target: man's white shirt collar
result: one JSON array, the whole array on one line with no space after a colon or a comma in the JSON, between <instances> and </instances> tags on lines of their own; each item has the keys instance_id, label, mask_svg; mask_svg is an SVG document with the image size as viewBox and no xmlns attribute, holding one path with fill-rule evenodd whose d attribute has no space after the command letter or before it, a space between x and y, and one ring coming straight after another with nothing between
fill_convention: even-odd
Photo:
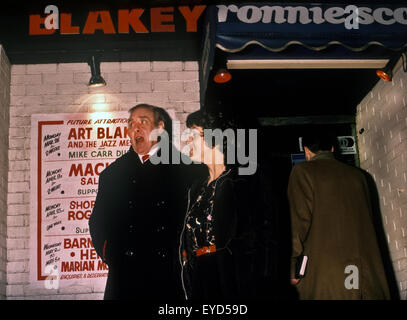
<instances>
[{"instance_id":1,"label":"man's white shirt collar","mask_svg":"<svg viewBox=\"0 0 407 320\"><path fill-rule=\"evenodd\" d=\"M150 150L148 153L148 154L150 157L154 155L158 150L159 149L159 145L157 144L155 144ZM142 164L143 163L144 163L142 159L142 157L145 155L142 155L138 154L139 158Z\"/></svg>"}]
</instances>

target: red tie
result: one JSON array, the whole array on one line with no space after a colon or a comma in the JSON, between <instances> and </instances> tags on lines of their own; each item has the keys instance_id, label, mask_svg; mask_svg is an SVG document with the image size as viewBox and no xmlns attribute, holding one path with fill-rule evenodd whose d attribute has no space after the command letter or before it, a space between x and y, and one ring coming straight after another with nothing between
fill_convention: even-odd
<instances>
[{"instance_id":1,"label":"red tie","mask_svg":"<svg viewBox=\"0 0 407 320\"><path fill-rule=\"evenodd\" d=\"M143 163L147 161L148 160L150 155L148 154L146 154L142 156L142 159Z\"/></svg>"}]
</instances>

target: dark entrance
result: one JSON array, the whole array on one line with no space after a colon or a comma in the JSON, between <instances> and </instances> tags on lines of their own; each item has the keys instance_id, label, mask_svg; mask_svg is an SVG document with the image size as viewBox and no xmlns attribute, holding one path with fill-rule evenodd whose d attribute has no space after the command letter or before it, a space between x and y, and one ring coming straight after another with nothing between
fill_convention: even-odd
<instances>
[{"instance_id":1,"label":"dark entrance","mask_svg":"<svg viewBox=\"0 0 407 320\"><path fill-rule=\"evenodd\" d=\"M285 295L290 298L295 294L289 286L284 286L284 281L288 282L289 259L291 252L291 241L288 203L286 194L289 176L292 168L292 154L301 154L299 139L308 130L318 129L322 132L330 132L338 136L356 136L355 129L356 107L378 81L375 70L369 69L297 69L291 70L254 69L250 70L230 70L232 74L232 80L225 84L215 84L210 77L204 108L225 112L237 118L239 125L243 128L258 128L258 161L268 179L271 183L273 191L272 197L276 206L275 209L279 227L280 248L279 270L282 288ZM358 165L358 155L343 155L336 153L339 159L351 165Z\"/></svg>"}]
</instances>

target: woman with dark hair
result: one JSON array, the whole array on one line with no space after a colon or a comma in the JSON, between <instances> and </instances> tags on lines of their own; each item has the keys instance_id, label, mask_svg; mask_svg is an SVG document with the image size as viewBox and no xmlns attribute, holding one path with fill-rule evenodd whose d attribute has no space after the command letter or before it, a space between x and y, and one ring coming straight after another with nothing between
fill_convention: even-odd
<instances>
[{"instance_id":1,"label":"woman with dark hair","mask_svg":"<svg viewBox=\"0 0 407 320\"><path fill-rule=\"evenodd\" d=\"M187 126L194 132L189 140L191 148L190 156L192 160L203 163L208 167L208 176L195 182L188 192L188 207L180 237L179 258L181 266L181 279L186 299L231 298L259 298L267 295L267 284L271 277L270 250L272 234L271 209L261 189L262 181L259 172L250 176L239 176L237 165L229 162L223 151L229 148L234 148L234 143L219 133L229 131L229 138L234 136L230 133L235 132L234 122L220 114L215 115L200 111L188 115ZM209 133L219 128L218 135Z\"/></svg>"}]
</instances>

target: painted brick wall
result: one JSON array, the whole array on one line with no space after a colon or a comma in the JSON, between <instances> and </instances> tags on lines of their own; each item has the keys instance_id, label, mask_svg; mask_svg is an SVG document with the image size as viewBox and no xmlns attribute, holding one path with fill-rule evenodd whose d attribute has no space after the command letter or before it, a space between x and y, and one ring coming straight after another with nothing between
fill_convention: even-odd
<instances>
[{"instance_id":1,"label":"painted brick wall","mask_svg":"<svg viewBox=\"0 0 407 320\"><path fill-rule=\"evenodd\" d=\"M0 156L0 299L6 299L6 274L7 252L6 245L7 247L6 237L7 215L7 192L8 170L8 163L7 152L9 143L8 132L9 123L10 85L10 63L2 47L0 45L0 151L1 149Z\"/></svg>"},{"instance_id":2,"label":"painted brick wall","mask_svg":"<svg viewBox=\"0 0 407 320\"><path fill-rule=\"evenodd\" d=\"M103 295L103 288L95 289L83 287L57 290L35 289L29 283L29 235L30 161L30 116L35 113L78 113L99 111L96 109L103 104L109 107L103 111L127 110L138 103L150 103L169 109L175 109L176 119L180 121L182 129L187 114L200 108L199 96L198 63L194 61L186 62L113 62L101 64L101 73L107 83L107 87L97 88L88 88L87 84L91 76L89 66L85 63L70 63L27 65L12 65L11 70L11 100L10 107L8 192L7 233L7 299L101 299Z\"/></svg>"},{"instance_id":3,"label":"painted brick wall","mask_svg":"<svg viewBox=\"0 0 407 320\"><path fill-rule=\"evenodd\" d=\"M361 167L369 172L375 180L379 195L383 224L387 238L388 244L401 299L407 299L407 74L400 68L395 74L391 82L380 81L357 107L357 128ZM363 129L363 133L358 132Z\"/></svg>"}]
</instances>

